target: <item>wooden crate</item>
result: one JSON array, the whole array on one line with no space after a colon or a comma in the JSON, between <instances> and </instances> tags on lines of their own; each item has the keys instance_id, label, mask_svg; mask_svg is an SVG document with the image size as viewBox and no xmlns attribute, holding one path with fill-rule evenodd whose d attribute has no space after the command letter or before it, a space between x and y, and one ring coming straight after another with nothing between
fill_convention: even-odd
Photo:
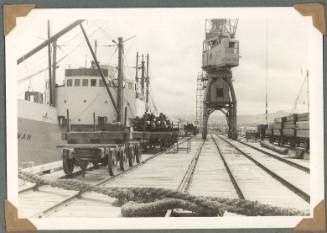
<instances>
[{"instance_id":1,"label":"wooden crate","mask_svg":"<svg viewBox=\"0 0 327 233\"><path fill-rule=\"evenodd\" d=\"M292 114L286 117L286 121L296 121L297 117L297 114Z\"/></svg>"},{"instance_id":2,"label":"wooden crate","mask_svg":"<svg viewBox=\"0 0 327 233\"><path fill-rule=\"evenodd\" d=\"M282 122L277 122L275 123L274 123L272 127L274 128L272 129L282 129Z\"/></svg>"},{"instance_id":3,"label":"wooden crate","mask_svg":"<svg viewBox=\"0 0 327 233\"><path fill-rule=\"evenodd\" d=\"M305 138L309 138L309 129L299 129L297 130L296 131L296 136L298 137Z\"/></svg>"},{"instance_id":4,"label":"wooden crate","mask_svg":"<svg viewBox=\"0 0 327 233\"><path fill-rule=\"evenodd\" d=\"M297 120L300 121L309 121L309 113L302 113L297 115Z\"/></svg>"},{"instance_id":5,"label":"wooden crate","mask_svg":"<svg viewBox=\"0 0 327 233\"><path fill-rule=\"evenodd\" d=\"M295 129L283 129L282 131L284 136L295 136Z\"/></svg>"},{"instance_id":6,"label":"wooden crate","mask_svg":"<svg viewBox=\"0 0 327 233\"><path fill-rule=\"evenodd\" d=\"M283 120L283 118L275 118L274 121L274 123L281 123Z\"/></svg>"},{"instance_id":7,"label":"wooden crate","mask_svg":"<svg viewBox=\"0 0 327 233\"><path fill-rule=\"evenodd\" d=\"M307 129L305 130L309 129L309 121L300 121L296 122L296 128L299 129Z\"/></svg>"},{"instance_id":8,"label":"wooden crate","mask_svg":"<svg viewBox=\"0 0 327 233\"><path fill-rule=\"evenodd\" d=\"M269 136L272 135L272 129L270 128L266 128L265 131L265 135Z\"/></svg>"},{"instance_id":9,"label":"wooden crate","mask_svg":"<svg viewBox=\"0 0 327 233\"><path fill-rule=\"evenodd\" d=\"M295 129L296 127L296 126L295 122L285 122L284 124L284 128L287 129Z\"/></svg>"},{"instance_id":10,"label":"wooden crate","mask_svg":"<svg viewBox=\"0 0 327 233\"><path fill-rule=\"evenodd\" d=\"M281 134L279 129L274 129L273 131L273 135L276 136L280 136Z\"/></svg>"}]
</instances>

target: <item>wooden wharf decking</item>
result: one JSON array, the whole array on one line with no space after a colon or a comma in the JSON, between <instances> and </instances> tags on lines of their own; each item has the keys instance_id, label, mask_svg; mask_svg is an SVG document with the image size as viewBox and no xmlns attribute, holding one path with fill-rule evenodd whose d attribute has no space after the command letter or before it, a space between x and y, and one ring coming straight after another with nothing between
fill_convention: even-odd
<instances>
[{"instance_id":1,"label":"wooden wharf decking","mask_svg":"<svg viewBox=\"0 0 327 233\"><path fill-rule=\"evenodd\" d=\"M281 161L275 159L250 147L247 146L239 142L226 139L231 143L244 152L249 156L263 165L293 185L297 188L310 195L310 175L302 170L295 168Z\"/></svg>"},{"instance_id":2,"label":"wooden wharf decking","mask_svg":"<svg viewBox=\"0 0 327 233\"><path fill-rule=\"evenodd\" d=\"M161 154L154 159L144 164L139 168L127 173L121 175L119 178L110 180L102 186L108 187L112 186L119 187L147 187L164 188L176 190L193 158L195 152L201 141L195 140L197 141L192 141L192 149L190 153L184 151L177 154L169 152ZM59 217L76 216L82 216L82 213L89 215L88 213L94 205L96 211L92 211L92 217L121 217L120 207L114 207L113 202L117 199L113 199L94 193L85 193L78 199L70 203L67 207L52 214L51 217Z\"/></svg>"},{"instance_id":3,"label":"wooden wharf decking","mask_svg":"<svg viewBox=\"0 0 327 233\"><path fill-rule=\"evenodd\" d=\"M307 168L310 169L310 161L305 159L300 159L290 158L289 155L283 155L268 149L260 146L258 143L250 142L246 142L246 144L248 144L254 147L266 152L282 158L287 160L293 163L295 163L302 166Z\"/></svg>"},{"instance_id":4,"label":"wooden wharf decking","mask_svg":"<svg viewBox=\"0 0 327 233\"><path fill-rule=\"evenodd\" d=\"M216 147L212 139L207 139L203 147L195 168L194 173L189 185L188 192L195 195L212 196L234 198L239 198L234 188L229 176L219 155Z\"/></svg>"},{"instance_id":5,"label":"wooden wharf decking","mask_svg":"<svg viewBox=\"0 0 327 233\"><path fill-rule=\"evenodd\" d=\"M99 185L106 187L146 187L163 188L175 190L183 183L186 184L186 191L193 195L234 198L243 198L275 206L308 210L310 204L264 170L233 147L230 143L245 151L247 156L258 160L265 166L277 173L289 182L308 193L309 181L309 174L238 142L227 139L222 140L217 135L204 141L198 137L192 138L190 152L182 151L175 153L168 151L160 153L154 156L143 154L142 158L145 162L124 172L116 170L117 176L109 178L108 171L106 167L91 170L86 172L85 177L77 176L73 178L88 184ZM44 185L39 187L36 191L30 190L19 194L19 203L20 217L121 217L120 207L115 206L116 199L92 192L85 192L81 194L75 191L68 191ZM59 178L60 170L52 174L47 174L43 176ZM226 212L226 216L234 215ZM185 183L185 178L191 178ZM185 176L187 172L191 176Z\"/></svg>"},{"instance_id":6,"label":"wooden wharf decking","mask_svg":"<svg viewBox=\"0 0 327 233\"><path fill-rule=\"evenodd\" d=\"M192 150L188 153L185 151L180 151L178 154L170 152L164 153L129 172L126 172L120 175L119 178L113 178L102 186L117 186L126 187L128 186L169 188L175 190L181 181L186 171L194 156L194 154L201 143L201 140L192 140ZM83 194L79 197L67 202L66 204L42 216L61 217L67 217L71 216L82 217L120 217L120 208L113 205L114 199L98 194L88 192ZM33 205L37 205L37 200L42 201L47 200L32 211L25 211L22 216L34 216L44 209L78 192L68 191L67 196L65 192L61 193L57 189L55 193L52 188L48 186L43 186L36 192L31 191L20 195L20 206L25 209L33 209ZM84 178L80 176L75 178L86 183L95 184L108 176L108 172L105 167L86 173ZM145 155L142 155L144 160Z\"/></svg>"},{"instance_id":7,"label":"wooden wharf decking","mask_svg":"<svg viewBox=\"0 0 327 233\"><path fill-rule=\"evenodd\" d=\"M295 208L305 210L309 209L309 204L293 192L284 186L278 181L272 177L267 173L250 160L244 156L234 148L227 143L221 139L215 136L215 139L219 145L221 151L230 169L242 191L244 195L245 199L252 200L256 200L262 203L283 207L290 208Z\"/></svg>"}]
</instances>

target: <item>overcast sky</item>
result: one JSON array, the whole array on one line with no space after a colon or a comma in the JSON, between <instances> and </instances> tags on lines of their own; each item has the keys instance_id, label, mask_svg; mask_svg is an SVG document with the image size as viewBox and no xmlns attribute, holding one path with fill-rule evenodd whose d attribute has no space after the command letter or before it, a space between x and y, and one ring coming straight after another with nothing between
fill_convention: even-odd
<instances>
[{"instance_id":1,"label":"overcast sky","mask_svg":"<svg viewBox=\"0 0 327 233\"><path fill-rule=\"evenodd\" d=\"M18 20L16 29L11 33L17 40L17 55L21 56L40 43L46 36L46 25L47 19L51 19L52 34L74 21L83 18L88 20L83 24L92 42L97 38L99 46L98 57L101 63L116 64L117 54L114 47L101 47L101 45L112 44L111 40L121 36L125 39L135 35L137 36L125 43L125 64L127 66L126 75L133 80L135 73L130 67L135 66L135 55L137 51L141 53L150 53L150 72L152 95L159 110L169 114L195 114L195 95L197 74L201 71L202 47L202 42L204 38L204 23L206 18L240 18L235 36L240 42L240 58L239 67L233 68L233 77L236 94L238 101L238 114L259 114L265 112L265 79L267 74L268 84L269 111L274 112L280 110L288 111L292 109L304 78L305 71L308 67L307 59L308 21L292 8L233 8L184 8L170 9L125 9L77 10L34 10L26 17ZM62 51L58 50L58 59L69 54L60 64L58 71L58 83L62 82L64 74L64 68L84 66L85 62L90 63L91 57L79 28L76 28L59 40ZM23 78L47 66L47 54L45 50L18 66L18 79ZM31 79L32 89L40 89L47 75L47 71ZM298 109L306 109L306 100L305 91L301 93ZM30 82L19 83L20 95L27 87Z\"/></svg>"}]
</instances>

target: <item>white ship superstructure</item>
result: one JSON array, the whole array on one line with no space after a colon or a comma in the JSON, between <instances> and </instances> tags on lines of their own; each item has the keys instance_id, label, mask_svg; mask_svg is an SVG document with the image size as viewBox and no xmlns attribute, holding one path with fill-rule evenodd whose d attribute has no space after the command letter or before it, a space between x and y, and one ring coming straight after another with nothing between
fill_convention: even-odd
<instances>
[{"instance_id":1,"label":"white ship superstructure","mask_svg":"<svg viewBox=\"0 0 327 233\"><path fill-rule=\"evenodd\" d=\"M122 74L119 76L119 70L124 68L121 66L100 65L94 59L88 67L69 68L65 69L64 82L60 85L57 84L55 79L56 75L52 71L52 75L46 83L46 92L26 91L24 100L18 100L18 156L19 166L34 165L60 160L62 155L56 146L63 143L65 131L72 129L80 131L93 129L102 130L110 129L123 124L126 116L126 126L130 126L130 119L143 115L146 109L144 89L145 81L143 76L143 92L139 92L141 84L138 80ZM18 64L25 59L26 59L38 50L53 42L53 38L59 38L59 35L67 32L69 28L79 25L83 21L76 21L16 61ZM117 109L117 102L121 107L119 123ZM122 79L121 83L118 82L119 77ZM122 91L119 96L118 90ZM136 71L140 68L136 66Z\"/></svg>"},{"instance_id":2,"label":"white ship superstructure","mask_svg":"<svg viewBox=\"0 0 327 233\"><path fill-rule=\"evenodd\" d=\"M93 112L95 115L95 123L107 124L116 123L116 113L114 108L108 95L98 70L93 67L89 68L83 68L69 69L65 69L65 78L63 86L57 86L57 98L56 102L59 119L67 119L67 110L69 110L70 125L94 125L94 119ZM135 81L126 79L123 85L124 99L124 104L127 108L127 119L137 116L143 115L145 108L144 100L137 98L137 87ZM114 75L114 69L117 67L110 67L106 69L102 69L102 73L106 76L107 83L113 96L117 96L117 80Z\"/></svg>"}]
</instances>

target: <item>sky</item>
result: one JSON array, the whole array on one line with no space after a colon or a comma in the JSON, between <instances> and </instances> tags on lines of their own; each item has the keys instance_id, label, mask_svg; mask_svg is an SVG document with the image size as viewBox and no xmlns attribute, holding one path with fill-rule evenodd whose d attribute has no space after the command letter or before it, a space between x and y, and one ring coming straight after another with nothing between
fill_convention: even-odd
<instances>
[{"instance_id":1,"label":"sky","mask_svg":"<svg viewBox=\"0 0 327 233\"><path fill-rule=\"evenodd\" d=\"M104 47L113 44L112 40L120 36L124 38L135 37L125 42L125 61L127 78L134 79L135 73L134 69L136 52L150 54L150 70L151 94L160 112L171 114L195 114L196 77L201 70L202 48L202 43L204 39L204 27L206 18L239 18L239 23L236 32L236 36L240 44L240 59L239 66L232 69L234 85L238 102L238 115L265 113L266 79L267 88L269 112L284 111L291 111L294 107L295 100L298 95L304 79L305 71L308 67L308 29L311 25L306 17L302 16L292 8L152 8L146 9L72 9L68 10L40 9L34 10L26 17L19 19L11 37L17 40L17 58L21 56L42 42L47 36L47 19L51 21L51 30L53 34L77 19L88 19L83 24L90 38L92 45L96 38L99 45L97 54L99 61L103 64L117 64L117 54L114 47ZM58 84L62 82L64 75L64 69L70 67L80 67L90 63L91 56L79 28L75 28L59 40L58 59L69 54L60 64L57 72ZM17 68L17 80L21 79L42 69L47 67L47 54L45 49L39 53L21 64ZM29 81L18 82L20 97L30 84L34 90L42 89L48 72L44 72ZM306 88L300 94L298 107L299 111L307 109Z\"/></svg>"}]
</instances>

